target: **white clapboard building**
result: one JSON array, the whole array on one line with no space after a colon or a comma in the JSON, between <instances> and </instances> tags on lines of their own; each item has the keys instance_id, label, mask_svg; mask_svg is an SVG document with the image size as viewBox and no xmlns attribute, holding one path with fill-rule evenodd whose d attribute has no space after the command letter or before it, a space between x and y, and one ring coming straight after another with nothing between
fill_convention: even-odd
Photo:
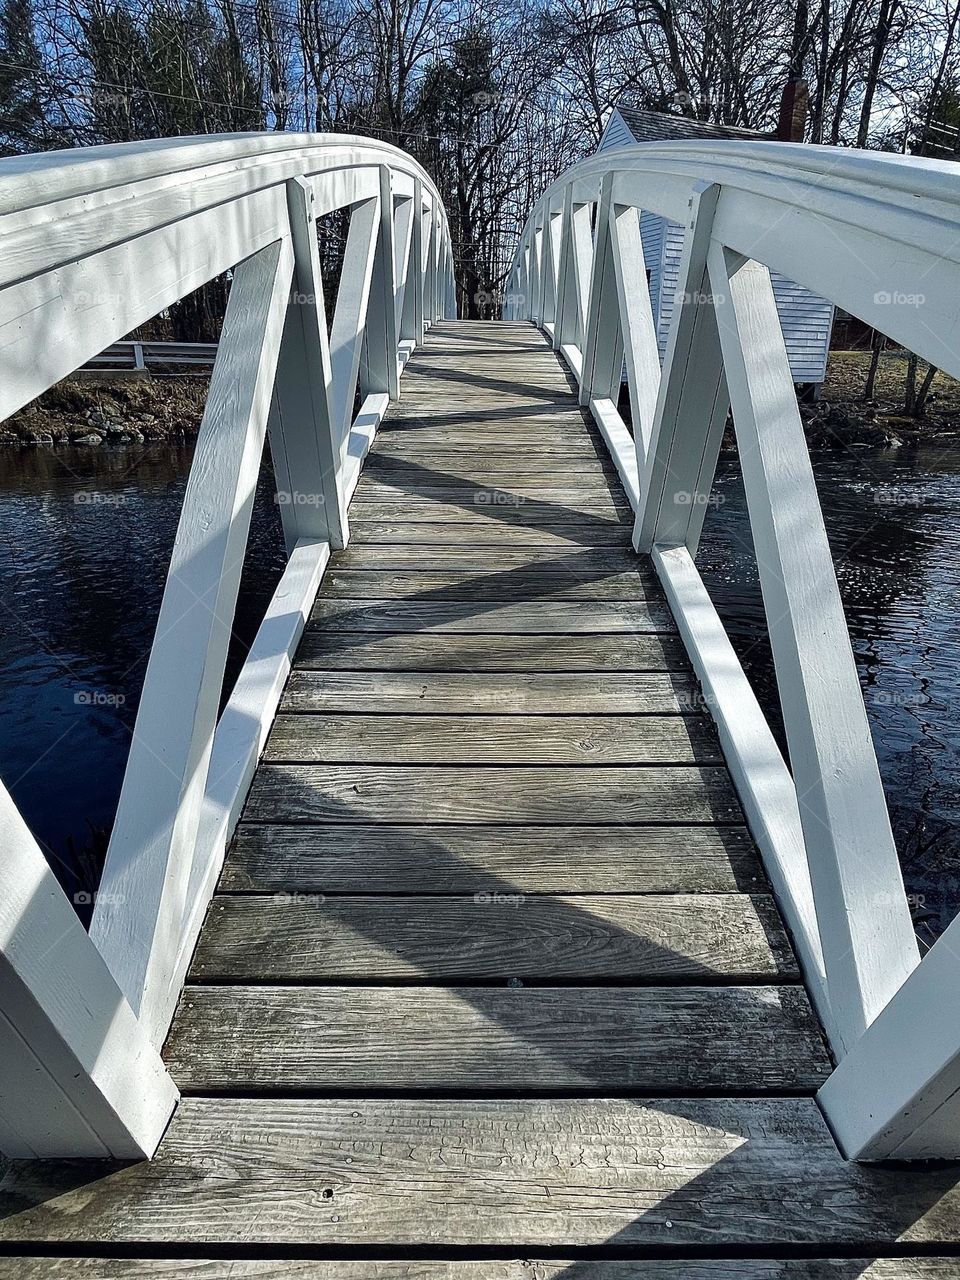
<instances>
[{"instance_id":1,"label":"white clapboard building","mask_svg":"<svg viewBox=\"0 0 960 1280\"><path fill-rule=\"evenodd\" d=\"M771 272L772 281L794 383L819 385L824 380L833 316L833 305L778 273ZM772 136L736 127L707 123L669 114L618 105L611 113L597 151L604 151L632 144L681 140L770 140ZM641 232L662 361L664 357L683 245L683 227L656 215L641 213Z\"/></svg>"}]
</instances>

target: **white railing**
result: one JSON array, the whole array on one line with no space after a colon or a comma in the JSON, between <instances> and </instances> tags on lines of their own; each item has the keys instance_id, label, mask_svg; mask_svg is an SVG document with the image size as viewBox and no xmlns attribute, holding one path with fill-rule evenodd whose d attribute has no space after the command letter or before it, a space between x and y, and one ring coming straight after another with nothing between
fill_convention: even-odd
<instances>
[{"instance_id":1,"label":"white railing","mask_svg":"<svg viewBox=\"0 0 960 1280\"><path fill-rule=\"evenodd\" d=\"M790 929L809 988L839 1064L818 1097L844 1152L858 1158L960 1156L960 919L920 961L770 281L770 267L843 308L960 378L960 169L947 163L788 144L688 142L634 146L603 153L567 172L546 191L524 229L513 264L506 305L507 318L533 320L548 333L575 375L636 510L635 547L654 561L719 731L743 807ZM732 408L790 759L784 761L696 568L695 556L727 415ZM640 209L683 224L685 243L666 356L661 370L641 242ZM616 408L624 366L629 384L632 437Z\"/></svg>"},{"instance_id":2,"label":"white railing","mask_svg":"<svg viewBox=\"0 0 960 1280\"><path fill-rule=\"evenodd\" d=\"M0 171L0 421L188 292L233 268L228 307L186 492L90 935L85 932L6 791L0 785L0 1150L11 1156L139 1156L153 1153L178 1097L159 1056L209 899L329 554L347 542L347 510L362 462L390 400L397 397L402 366L430 323L455 311L451 247L445 214L432 181L410 157L390 146L355 137L284 134L247 134L106 147L2 160ZM267 434L277 479L289 562L226 707L217 714L257 475ZM328 340L316 229L319 215L350 210L344 261Z\"/></svg>"}]
</instances>

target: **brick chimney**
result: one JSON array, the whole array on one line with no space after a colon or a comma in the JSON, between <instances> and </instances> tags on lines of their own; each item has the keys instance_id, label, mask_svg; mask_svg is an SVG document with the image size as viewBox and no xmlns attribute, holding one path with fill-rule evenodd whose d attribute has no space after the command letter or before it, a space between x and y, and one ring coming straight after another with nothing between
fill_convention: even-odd
<instances>
[{"instance_id":1,"label":"brick chimney","mask_svg":"<svg viewBox=\"0 0 960 1280\"><path fill-rule=\"evenodd\" d=\"M782 93L776 137L780 141L803 142L809 102L809 93L806 81L801 78L791 78L785 85Z\"/></svg>"}]
</instances>

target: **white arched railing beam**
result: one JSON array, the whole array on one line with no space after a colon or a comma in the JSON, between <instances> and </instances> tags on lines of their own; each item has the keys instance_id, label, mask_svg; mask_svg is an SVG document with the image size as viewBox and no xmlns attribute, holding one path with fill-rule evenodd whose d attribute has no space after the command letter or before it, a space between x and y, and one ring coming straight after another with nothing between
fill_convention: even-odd
<instances>
[{"instance_id":1,"label":"white arched railing beam","mask_svg":"<svg viewBox=\"0 0 960 1280\"><path fill-rule=\"evenodd\" d=\"M77 262L7 286L0 294L0 348L3 352L4 376L0 383L0 419L7 417L92 358L108 345L233 265L283 236L288 218L283 187L260 192L229 205L193 215L183 226L163 227L99 250Z\"/></svg>"}]
</instances>

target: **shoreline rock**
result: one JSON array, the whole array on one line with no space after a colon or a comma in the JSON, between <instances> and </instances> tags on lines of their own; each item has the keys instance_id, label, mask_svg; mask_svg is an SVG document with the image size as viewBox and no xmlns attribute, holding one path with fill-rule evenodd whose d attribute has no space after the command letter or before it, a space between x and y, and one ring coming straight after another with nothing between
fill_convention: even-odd
<instances>
[{"instance_id":1,"label":"shoreline rock","mask_svg":"<svg viewBox=\"0 0 960 1280\"><path fill-rule=\"evenodd\" d=\"M207 376L160 379L146 378L126 379L105 377L70 378L56 386L0 424L0 445L24 449L53 448L78 445L87 448L119 445L126 446L150 443L180 442L197 436L209 383Z\"/></svg>"}]
</instances>

